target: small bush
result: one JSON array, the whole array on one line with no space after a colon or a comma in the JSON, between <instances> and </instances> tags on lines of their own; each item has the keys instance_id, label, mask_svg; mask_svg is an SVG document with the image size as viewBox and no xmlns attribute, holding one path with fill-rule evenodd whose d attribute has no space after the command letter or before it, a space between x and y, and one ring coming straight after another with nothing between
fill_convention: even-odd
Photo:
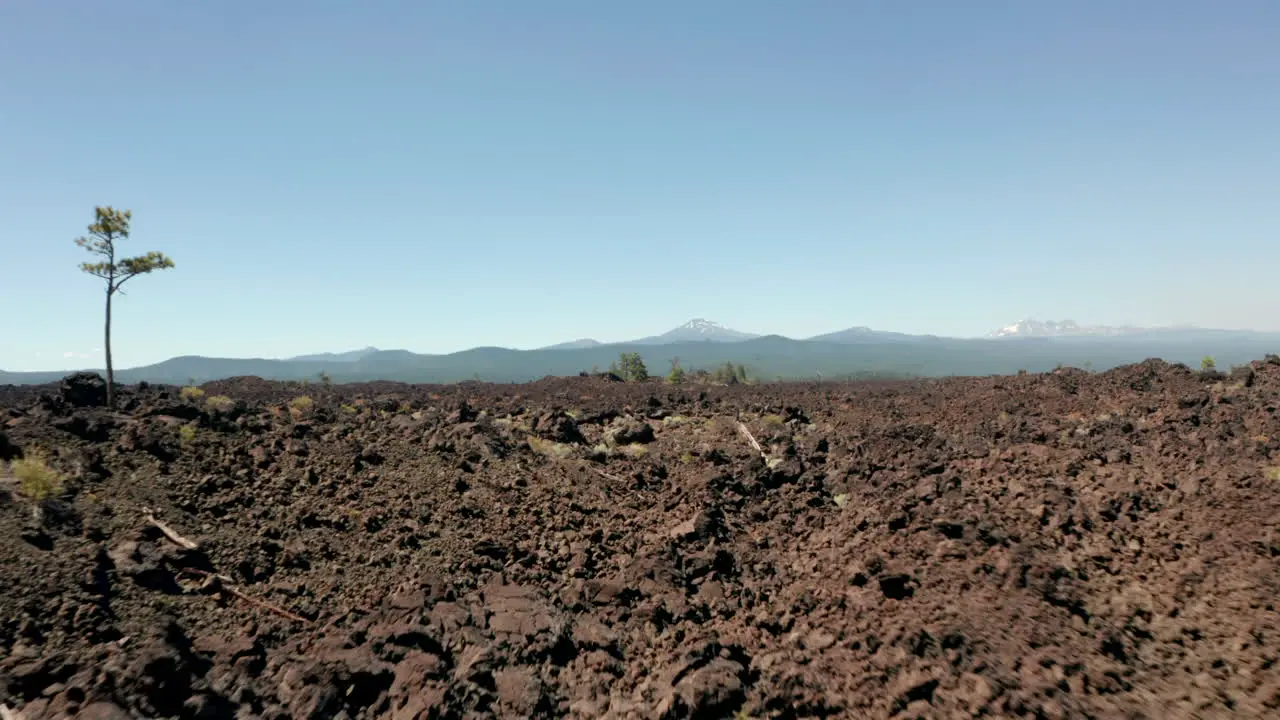
<instances>
[{"instance_id":1,"label":"small bush","mask_svg":"<svg viewBox=\"0 0 1280 720\"><path fill-rule=\"evenodd\" d=\"M785 420L781 415L772 414L771 415L767 415L762 418L762 424L767 428L777 428L785 425Z\"/></svg>"},{"instance_id":2,"label":"small bush","mask_svg":"<svg viewBox=\"0 0 1280 720\"><path fill-rule=\"evenodd\" d=\"M745 366L741 364L736 365L731 362L726 362L723 366L719 367L711 376L712 381L719 384L732 385L748 382L748 375Z\"/></svg>"},{"instance_id":3,"label":"small bush","mask_svg":"<svg viewBox=\"0 0 1280 720\"><path fill-rule=\"evenodd\" d=\"M300 419L305 414L310 411L314 404L313 399L308 396L298 396L291 400L288 405L291 417L296 421Z\"/></svg>"},{"instance_id":4,"label":"small bush","mask_svg":"<svg viewBox=\"0 0 1280 720\"><path fill-rule=\"evenodd\" d=\"M1210 372L1216 370L1216 362L1212 356L1205 356L1201 362L1200 369L1204 372Z\"/></svg>"},{"instance_id":5,"label":"small bush","mask_svg":"<svg viewBox=\"0 0 1280 720\"><path fill-rule=\"evenodd\" d=\"M13 461L11 465L11 473L19 481L21 493L30 499L39 502L56 496L61 493L63 481L61 475L48 465L44 455L37 451L28 454L25 458Z\"/></svg>"},{"instance_id":6,"label":"small bush","mask_svg":"<svg viewBox=\"0 0 1280 720\"><path fill-rule=\"evenodd\" d=\"M340 410L344 413L352 415L357 414L359 411L355 405L345 403L340 406Z\"/></svg>"},{"instance_id":7,"label":"small bush","mask_svg":"<svg viewBox=\"0 0 1280 720\"><path fill-rule=\"evenodd\" d=\"M669 384L684 384L686 377L686 371L680 366L678 358L674 358L671 362L671 369L666 379Z\"/></svg>"},{"instance_id":8,"label":"small bush","mask_svg":"<svg viewBox=\"0 0 1280 720\"><path fill-rule=\"evenodd\" d=\"M180 392L180 397L185 400L190 401L194 401L204 397L205 393L202 389L193 385L189 385L182 388Z\"/></svg>"},{"instance_id":9,"label":"small bush","mask_svg":"<svg viewBox=\"0 0 1280 720\"><path fill-rule=\"evenodd\" d=\"M227 412L235 408L235 401L226 396L218 395L209 397L205 402L206 406L212 410L222 412Z\"/></svg>"},{"instance_id":10,"label":"small bush","mask_svg":"<svg viewBox=\"0 0 1280 720\"><path fill-rule=\"evenodd\" d=\"M618 452L628 457L635 458L641 458L648 454L648 448L641 444L629 444L620 446L617 449Z\"/></svg>"},{"instance_id":11,"label":"small bush","mask_svg":"<svg viewBox=\"0 0 1280 720\"><path fill-rule=\"evenodd\" d=\"M196 438L196 429L194 425L190 424L184 424L179 428L178 433L180 444L184 447L188 446Z\"/></svg>"},{"instance_id":12,"label":"small bush","mask_svg":"<svg viewBox=\"0 0 1280 720\"><path fill-rule=\"evenodd\" d=\"M529 446L535 453L548 457L559 459L567 458L573 454L573 447L567 444L553 442L531 435L526 440Z\"/></svg>"}]
</instances>

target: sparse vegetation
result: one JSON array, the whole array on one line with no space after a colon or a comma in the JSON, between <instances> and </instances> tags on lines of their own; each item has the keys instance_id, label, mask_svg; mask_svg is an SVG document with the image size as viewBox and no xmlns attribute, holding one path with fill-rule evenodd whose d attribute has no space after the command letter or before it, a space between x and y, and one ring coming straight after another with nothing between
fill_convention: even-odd
<instances>
[{"instance_id":1,"label":"sparse vegetation","mask_svg":"<svg viewBox=\"0 0 1280 720\"><path fill-rule=\"evenodd\" d=\"M205 396L205 392L200 388L193 385L189 385L182 388L179 393L180 397L184 400L191 402L197 401Z\"/></svg>"},{"instance_id":2,"label":"sparse vegetation","mask_svg":"<svg viewBox=\"0 0 1280 720\"><path fill-rule=\"evenodd\" d=\"M116 259L116 241L129 238L132 214L130 210L117 210L109 206L95 208L95 222L88 226L88 235L76 239L76 244L100 258L97 262L86 262L79 265L82 271L106 281L104 340L104 349L107 378L106 397L108 407L114 407L115 394L111 342L112 298L127 281L137 276L168 268L174 267L174 262L162 253L153 250L139 256Z\"/></svg>"},{"instance_id":3,"label":"sparse vegetation","mask_svg":"<svg viewBox=\"0 0 1280 720\"><path fill-rule=\"evenodd\" d=\"M510 644L489 630L536 612L537 628L602 626L568 640L609 643L626 658L645 658L663 678L686 671L688 656L671 650L679 632L703 647L707 618L728 635L751 638L766 623L805 653L773 660L781 673L754 678L742 705L761 717L799 673L851 715L881 717L922 681L962 682L970 664L899 681L864 663L867 653L815 664L818 653L868 642L892 661L953 650L992 664L1037 651L1046 637L1076 658L1114 668L1113 641L1090 632L1044 588L1069 590L1107 629L1142 621L1133 608L1180 594L1192 603L1219 602L1234 627L1254 626L1266 615L1267 587L1227 591L1264 569L1269 544L1219 585L1185 583L1186 563L1152 564L1146 551L1171 538L1191 539L1181 551L1188 563L1262 537L1280 480L1273 407L1277 368L1260 368L1253 383L1213 413L1213 433L1168 426L1191 417L1183 397L1213 397L1181 367L1155 363L1082 380L1080 394L1060 393L1060 378L963 378L887 386L682 387L567 378L515 387L354 386L303 396L296 383L245 379L206 385L202 404L176 407L180 386L131 391L122 414L71 407L73 384L32 391L3 388L3 457L44 448L72 491L43 504L38 528L6 462L0 484L14 564L0 564L0 609L19 617L26 605L49 628L74 611L102 630L139 638L131 653L172 652L168 638L143 626L169 621L150 578L184 587L178 622L195 636L222 627L244 648L256 621L296 636L330 658L355 657L359 668L378 668L382 626L396 633L409 609L453 591L445 609L498 619L483 626L436 623L434 640L453 647L478 641L505 668L527 661L531 637ZM1113 573L1060 576L1061 548L1079 543L1078 527L1062 520L1087 516L1110 525L1094 532ZM262 677L248 679L268 699L298 661L289 648L269 643L255 649ZM602 687L577 673L538 675L539 692L595 703ZM752 651L709 646L715 666L695 680L716 683L751 671ZM440 678L447 702L439 714L474 715L468 679ZM1080 516L1064 500L1074 462L1100 502ZM1148 641L1155 651L1177 653L1203 613ZM329 621L327 608L366 607L368 635ZM234 397L239 423L200 413L219 391ZM657 634L640 604L659 611L666 597L686 607L661 617L669 628ZM270 700L237 712L289 716L299 705ZM1007 630L970 642L970 631L995 615ZM101 578L115 614L97 615L104 597L76 583ZM31 399L62 392L69 401L46 414ZM105 442L81 438L97 430L80 419L113 422ZM232 671L237 659L212 652L208 672ZM1033 592L1004 596L1026 567ZM1037 674L1035 692L1054 691L1062 675ZM634 714L660 715L665 687ZM1150 376L1175 392L1147 392L1132 381ZM198 591L187 569L223 577ZM316 689L345 693L343 678L320 678ZM88 646L70 658L87 668L99 655ZM732 716L719 703L680 711ZM146 703L127 674L130 708ZM1151 502L1129 507L1134 481ZM937 710L965 712L940 692ZM274 557L283 573L258 581ZM735 612L735 598L753 598L749 613ZM962 578L973 592L930 579ZM290 423L289 411L310 409L303 422ZM304 583L325 593L284 591ZM1008 707L995 695L988 716Z\"/></svg>"},{"instance_id":4,"label":"sparse vegetation","mask_svg":"<svg viewBox=\"0 0 1280 720\"><path fill-rule=\"evenodd\" d=\"M684 384L686 376L684 369L680 365L678 357L671 359L671 368L666 380L669 384Z\"/></svg>"},{"instance_id":5,"label":"sparse vegetation","mask_svg":"<svg viewBox=\"0 0 1280 720\"><path fill-rule=\"evenodd\" d=\"M735 385L741 383L746 383L748 379L747 371L744 365L740 363L726 362L712 373L711 380L716 383L727 385Z\"/></svg>"},{"instance_id":6,"label":"sparse vegetation","mask_svg":"<svg viewBox=\"0 0 1280 720\"><path fill-rule=\"evenodd\" d=\"M555 459L564 459L573 455L574 449L571 445L551 441L531 435L526 438L526 441L532 451L538 454Z\"/></svg>"},{"instance_id":7,"label":"sparse vegetation","mask_svg":"<svg viewBox=\"0 0 1280 720\"><path fill-rule=\"evenodd\" d=\"M621 353L618 361L611 366L610 372L620 377L626 382L641 382L648 379L649 375L646 367L639 353Z\"/></svg>"},{"instance_id":8,"label":"sparse vegetation","mask_svg":"<svg viewBox=\"0 0 1280 720\"><path fill-rule=\"evenodd\" d=\"M648 449L645 445L636 443L617 446L616 451L621 454L631 458L641 458L648 454Z\"/></svg>"},{"instance_id":9,"label":"sparse vegetation","mask_svg":"<svg viewBox=\"0 0 1280 720\"><path fill-rule=\"evenodd\" d=\"M228 412L235 408L235 401L226 396L217 395L209 397L206 401L206 407L212 410L220 412Z\"/></svg>"},{"instance_id":10,"label":"sparse vegetation","mask_svg":"<svg viewBox=\"0 0 1280 720\"><path fill-rule=\"evenodd\" d=\"M1216 370L1216 363L1213 357L1207 355L1201 360L1200 366L1201 372L1211 372Z\"/></svg>"},{"instance_id":11,"label":"sparse vegetation","mask_svg":"<svg viewBox=\"0 0 1280 720\"><path fill-rule=\"evenodd\" d=\"M314 401L311 397L303 395L293 398L288 405L290 414L295 421L299 420L312 409L314 405Z\"/></svg>"},{"instance_id":12,"label":"sparse vegetation","mask_svg":"<svg viewBox=\"0 0 1280 720\"><path fill-rule=\"evenodd\" d=\"M12 461L10 471L14 478L18 480L20 493L34 503L33 515L38 521L42 516L42 508L45 501L61 494L64 485L62 475L50 466L44 453L39 450L32 450L23 458Z\"/></svg>"}]
</instances>

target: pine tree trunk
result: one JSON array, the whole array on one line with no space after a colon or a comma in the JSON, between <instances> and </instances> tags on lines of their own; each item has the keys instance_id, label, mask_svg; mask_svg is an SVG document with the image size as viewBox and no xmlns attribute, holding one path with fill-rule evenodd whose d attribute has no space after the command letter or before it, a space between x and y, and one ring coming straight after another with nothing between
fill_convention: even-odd
<instances>
[{"instance_id":1,"label":"pine tree trunk","mask_svg":"<svg viewBox=\"0 0 1280 720\"><path fill-rule=\"evenodd\" d=\"M106 369L107 376L106 381L107 405L109 409L114 409L115 394L113 365L111 351L111 313L112 293L108 291L106 299L105 327L104 332L104 346Z\"/></svg>"}]
</instances>

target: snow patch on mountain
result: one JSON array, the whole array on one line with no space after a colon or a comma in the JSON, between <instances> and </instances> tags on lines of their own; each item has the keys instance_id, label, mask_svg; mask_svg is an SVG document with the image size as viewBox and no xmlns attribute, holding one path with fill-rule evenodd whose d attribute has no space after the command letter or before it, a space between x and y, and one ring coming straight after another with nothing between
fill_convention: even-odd
<instances>
[{"instance_id":1,"label":"snow patch on mountain","mask_svg":"<svg viewBox=\"0 0 1280 720\"><path fill-rule=\"evenodd\" d=\"M1032 319L1024 319L988 333L988 337L1001 338L1086 336L1099 337L1125 335L1144 331L1145 329L1131 326L1087 326L1081 325L1072 320L1052 321L1043 321Z\"/></svg>"},{"instance_id":2,"label":"snow patch on mountain","mask_svg":"<svg viewBox=\"0 0 1280 720\"><path fill-rule=\"evenodd\" d=\"M695 341L724 342L736 342L759 337L758 335L739 331L728 328L716 322L701 318L694 318L680 326L660 335L633 341L634 344L665 344Z\"/></svg>"}]
</instances>

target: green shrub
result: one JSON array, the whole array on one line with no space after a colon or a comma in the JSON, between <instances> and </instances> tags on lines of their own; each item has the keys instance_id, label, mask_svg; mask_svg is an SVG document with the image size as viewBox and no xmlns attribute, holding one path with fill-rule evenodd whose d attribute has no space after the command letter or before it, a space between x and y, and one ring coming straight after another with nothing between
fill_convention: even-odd
<instances>
[{"instance_id":1,"label":"green shrub","mask_svg":"<svg viewBox=\"0 0 1280 720\"><path fill-rule=\"evenodd\" d=\"M610 369L628 382L641 382L648 379L649 375L646 367L639 353L620 353L618 365Z\"/></svg>"},{"instance_id":2,"label":"green shrub","mask_svg":"<svg viewBox=\"0 0 1280 720\"><path fill-rule=\"evenodd\" d=\"M748 382L749 378L745 366L741 364L735 364L731 362L727 362L722 366L717 368L711 377L713 381L719 384L732 385Z\"/></svg>"},{"instance_id":3,"label":"green shrub","mask_svg":"<svg viewBox=\"0 0 1280 720\"><path fill-rule=\"evenodd\" d=\"M184 447L188 446L196 438L196 427L192 424L185 424L179 427L178 433L180 444Z\"/></svg>"},{"instance_id":4,"label":"green shrub","mask_svg":"<svg viewBox=\"0 0 1280 720\"><path fill-rule=\"evenodd\" d=\"M181 398L188 401L194 401L204 397L205 393L201 388L191 385L181 388L180 395Z\"/></svg>"},{"instance_id":5,"label":"green shrub","mask_svg":"<svg viewBox=\"0 0 1280 720\"><path fill-rule=\"evenodd\" d=\"M11 462L11 473L19 482L21 493L30 499L39 502L54 497L61 493L63 482L61 475L49 466L43 453L39 451L33 451L24 458Z\"/></svg>"},{"instance_id":6,"label":"green shrub","mask_svg":"<svg viewBox=\"0 0 1280 720\"><path fill-rule=\"evenodd\" d=\"M684 384L686 377L685 370L679 365L679 358L674 358L671 362L671 369L666 379L669 384Z\"/></svg>"},{"instance_id":7,"label":"green shrub","mask_svg":"<svg viewBox=\"0 0 1280 720\"><path fill-rule=\"evenodd\" d=\"M312 409L314 402L311 397L305 395L296 397L290 401L288 405L290 415L295 421L300 420L302 416Z\"/></svg>"},{"instance_id":8,"label":"green shrub","mask_svg":"<svg viewBox=\"0 0 1280 720\"><path fill-rule=\"evenodd\" d=\"M1216 369L1216 363L1213 357L1209 356L1206 356L1202 359L1200 367L1202 371L1209 372Z\"/></svg>"},{"instance_id":9,"label":"green shrub","mask_svg":"<svg viewBox=\"0 0 1280 720\"><path fill-rule=\"evenodd\" d=\"M218 395L209 397L205 402L206 406L212 410L222 412L227 412L235 408L235 401L226 396Z\"/></svg>"}]
</instances>

